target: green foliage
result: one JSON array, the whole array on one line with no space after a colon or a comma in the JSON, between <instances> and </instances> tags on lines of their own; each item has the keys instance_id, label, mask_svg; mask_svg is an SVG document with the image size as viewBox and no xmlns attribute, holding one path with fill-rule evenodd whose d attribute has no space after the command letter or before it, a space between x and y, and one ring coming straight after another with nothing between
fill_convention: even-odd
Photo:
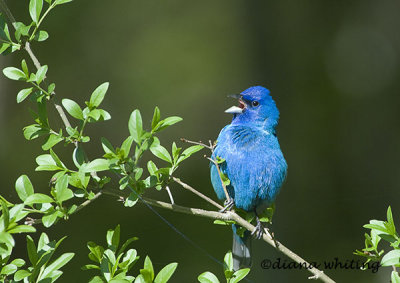
<instances>
[{"instance_id":1,"label":"green foliage","mask_svg":"<svg viewBox=\"0 0 400 283\"><path fill-rule=\"evenodd\" d=\"M14 282L18 282L22 280L25 282L48 282L50 283L56 281L62 274L61 268L69 262L74 257L74 253L65 253L61 255L54 260L52 260L54 253L64 239L65 237L58 241L50 241L48 237L45 233L42 233L36 245L30 236L26 236L28 259L29 257L30 266L24 267L26 264L25 260L19 258L15 259L8 263L11 256L3 257L3 254L0 262L1 266L0 276L1 282L7 282L7 280Z\"/></svg>"},{"instance_id":2,"label":"green foliage","mask_svg":"<svg viewBox=\"0 0 400 283\"><path fill-rule=\"evenodd\" d=\"M391 276L392 282L400 282L398 273L395 268L400 266L400 238L396 230L391 209L390 205L387 210L387 221L374 220L370 220L369 224L362 226L365 228L370 229L370 234L365 233L365 247L361 250L357 250L353 253L366 258L365 264L374 261L379 261L381 266L392 266L394 269ZM381 247L382 240L388 243L392 249L386 253Z\"/></svg>"},{"instance_id":3,"label":"green foliage","mask_svg":"<svg viewBox=\"0 0 400 283\"><path fill-rule=\"evenodd\" d=\"M225 278L227 283L235 283L239 282L244 278L247 276L250 271L250 268L240 269L236 271L233 270L233 260L232 253L230 250L229 252L225 254L224 261L224 272ZM218 283L220 282L217 277L217 276L212 273L208 271L203 273L198 276L198 281L202 283Z\"/></svg>"},{"instance_id":4,"label":"green foliage","mask_svg":"<svg viewBox=\"0 0 400 283\"><path fill-rule=\"evenodd\" d=\"M89 282L139 282L148 283L152 282L159 283L163 283L167 282L173 274L177 266L177 263L172 263L166 266L155 276L154 269L150 258L146 256L143 267L140 271L140 274L136 276L128 275L128 273L137 262L139 258L135 249L130 249L125 252L127 248L132 242L137 240L138 238L134 237L130 238L119 248L120 238L120 226L119 225L113 230L108 230L106 235L107 247L105 247L98 245L93 242L88 242L87 246L90 251L89 258L95 264L88 264L82 267L83 270L95 270L100 274L93 277Z\"/></svg>"},{"instance_id":5,"label":"green foliage","mask_svg":"<svg viewBox=\"0 0 400 283\"><path fill-rule=\"evenodd\" d=\"M42 29L43 22L54 8L72 0L30 0L25 13L31 17L28 23L16 22L9 26L4 15L0 13L0 54L5 55L15 51L25 49L34 60L22 59L20 67L9 66L3 69L4 76L23 85L16 95L17 103L31 103L33 121L22 130L26 140L39 140L43 151L35 157L38 172L46 171L52 174L50 178L47 192L35 192L34 186L27 175L22 175L15 181L15 190L20 200L13 204L0 196L0 280L49 283L56 280L62 275L61 268L73 258L74 254L66 253L52 261L52 256L63 239L50 242L46 234L42 233L36 244L30 236L26 236L28 256L31 266L22 268L26 262L20 258L10 261L15 243L13 235L17 233L36 233L34 225L41 224L46 228L50 228L61 220L66 220L100 195L107 191L106 185L117 173L119 180L120 190L124 191L124 206L133 207L148 189L162 190L173 181L173 175L183 162L204 147L196 145L183 149L175 143L166 147L161 144L156 134L183 120L176 116L162 118L159 108L155 107L153 117L148 129L144 124L140 111L136 109L131 114L128 121L128 136L121 141L119 146L114 146L105 138L101 139L104 156L88 156L83 145L92 141L85 131L88 125L111 119L111 115L105 110L100 108L109 88L109 82L101 83L90 95L85 103L67 98L61 99L61 106L54 101L56 84L48 78L49 68L46 64L41 66L33 56L29 46L33 42L44 42L49 36L48 32ZM93 277L91 282L150 282L161 283L168 282L177 267L177 263L168 264L156 274L149 256L145 258L140 274L135 277L127 274L139 259L136 250L126 248L138 238L132 237L120 246L120 226L107 232L107 247L102 247L90 241L87 245L90 251L89 258L95 264L88 264L83 268L98 270L98 275ZM53 121L49 121L48 105L55 106L65 127L55 127ZM147 151L155 159L140 162ZM64 156L67 151L71 160L61 160L60 156ZM36 66L28 65L32 60ZM15 29L15 33L10 33L11 28Z\"/></svg>"}]
</instances>

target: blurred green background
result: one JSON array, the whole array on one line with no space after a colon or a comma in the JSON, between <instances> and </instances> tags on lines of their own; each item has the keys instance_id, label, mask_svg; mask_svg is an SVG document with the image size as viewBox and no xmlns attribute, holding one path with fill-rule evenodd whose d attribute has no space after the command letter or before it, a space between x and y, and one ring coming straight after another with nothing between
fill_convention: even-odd
<instances>
[{"instance_id":1,"label":"blurred green background","mask_svg":"<svg viewBox=\"0 0 400 283\"><path fill-rule=\"evenodd\" d=\"M289 167L287 180L277 200L274 222L271 228L277 239L307 260L321 262L338 257L342 262L354 258L352 251L363 247L363 225L373 218L383 220L389 203L400 228L399 184L400 136L399 56L400 52L399 17L400 2L394 0L324 1L309 0L297 1L185 1L181 0L167 1L76 1L54 10L43 26L51 35L45 43L32 45L41 63L49 65L48 77L57 84L58 99L70 97L82 105L96 86L105 81L112 83L103 105L112 115L112 120L87 127L93 141L87 149L93 158L102 154L99 138L103 135L118 145L128 135L127 122L131 111L137 107L141 110L145 123L150 124L153 108L159 105L163 117L176 114L185 120L161 134L161 141L168 148L173 140L183 137L194 140L216 139L220 130L232 117L222 112L236 102L226 98L227 94L237 93L255 84L268 87L281 113L278 136ZM60 222L48 231L51 238L68 237L61 247L61 251L73 251L77 256L64 268L65 274L58 282L86 282L94 273L80 271L80 267L88 262L86 244L89 240L104 244L106 230L121 224L123 240L134 235L141 239L134 244L142 258L149 254L157 271L169 262L177 261L179 265L172 282L196 282L200 273L209 269L221 277L222 268L176 233L142 204L126 209L112 197L105 196L66 222ZM13 185L19 175L28 173L37 191L47 191L49 174L34 172L35 158L41 151L39 141L27 142L20 130L31 122L29 101L17 106L15 95L24 84L7 80L0 75L0 134L1 194L11 201L18 201ZM231 245L231 230L204 219L157 209L160 213L209 254L221 260ZM249 279L253 282L308 282L309 272L296 270L264 270L259 266L262 259L287 258L262 242L256 240L253 247L254 263ZM208 163L200 153L186 162L176 175L208 195L215 196L210 183ZM326 270L336 282L389 282L391 268L381 268L378 273L356 270ZM174 185L172 189L178 204L212 209L204 202ZM27 1L7 1L17 20L28 20ZM23 53L0 58L0 67L19 66ZM55 150L69 162L71 149L58 145ZM17 243L18 254L24 254L25 241L21 235ZM62 126L53 110L51 115L54 126ZM165 192L149 195L161 199L167 199Z\"/></svg>"}]
</instances>

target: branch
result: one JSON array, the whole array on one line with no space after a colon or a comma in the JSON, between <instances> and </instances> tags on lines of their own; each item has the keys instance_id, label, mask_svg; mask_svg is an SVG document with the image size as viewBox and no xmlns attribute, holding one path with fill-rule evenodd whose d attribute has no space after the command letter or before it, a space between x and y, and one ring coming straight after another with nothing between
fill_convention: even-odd
<instances>
[{"instance_id":1,"label":"branch","mask_svg":"<svg viewBox=\"0 0 400 283\"><path fill-rule=\"evenodd\" d=\"M99 197L103 194L103 191L99 191L98 193L94 195L92 199L89 199L80 204L73 213L72 212L69 216L74 214L76 213L87 206L93 202ZM27 217L24 223L26 225L31 225L31 226L42 223L42 219L36 219L29 217Z\"/></svg>"},{"instance_id":2,"label":"branch","mask_svg":"<svg viewBox=\"0 0 400 283\"><path fill-rule=\"evenodd\" d=\"M251 232L255 230L255 226L248 222L233 211L220 212L182 206L168 203L164 202L141 196L141 199L150 205L169 210L176 212L218 220L231 221L235 221L239 225ZM263 235L262 240L274 247L281 252L296 262L300 264L306 264L306 266L312 266L312 265L278 241L272 238L267 230ZM314 267L307 269L314 275L309 278L312 279L319 279L324 282L331 283L335 283L335 281L330 278L322 271ZM105 189L104 194L108 194L114 196L120 197L122 196L121 192L117 191L106 191Z\"/></svg>"},{"instance_id":3,"label":"branch","mask_svg":"<svg viewBox=\"0 0 400 283\"><path fill-rule=\"evenodd\" d=\"M28 54L31 59L37 70L41 67L41 64L33 52L31 48L30 43L28 40L24 45L22 45L23 48ZM64 124L65 128L70 127L71 127L71 125L62 107L57 103L56 103L53 98L53 103L61 119ZM0 6L3 11L4 11L6 16L11 23L15 31L15 27L14 24L16 21L15 19L4 0L0 0ZM77 147L79 142L75 141L74 142L75 147ZM56 94L53 90L52 97ZM45 81L46 76L43 80L46 85Z\"/></svg>"},{"instance_id":4,"label":"branch","mask_svg":"<svg viewBox=\"0 0 400 283\"><path fill-rule=\"evenodd\" d=\"M219 165L217 161L205 155L204 157L205 157L215 165L217 169L222 185L225 194L226 200L229 204L231 202L231 198L229 194L225 184L223 180L222 179L222 174L220 170ZM192 144L200 145L207 148L211 151L211 157L213 156L215 145L209 139L209 145L206 144L200 141L198 142L193 141L185 139L186 138L181 138L181 141ZM227 208L223 208L221 209L225 209Z\"/></svg>"},{"instance_id":5,"label":"branch","mask_svg":"<svg viewBox=\"0 0 400 283\"><path fill-rule=\"evenodd\" d=\"M208 202L213 205L220 210L223 209L223 206L222 206L210 198L206 196L192 187L187 184L183 182L178 178L174 177L171 178L175 181L175 182L179 184L185 189L195 194Z\"/></svg>"}]
</instances>

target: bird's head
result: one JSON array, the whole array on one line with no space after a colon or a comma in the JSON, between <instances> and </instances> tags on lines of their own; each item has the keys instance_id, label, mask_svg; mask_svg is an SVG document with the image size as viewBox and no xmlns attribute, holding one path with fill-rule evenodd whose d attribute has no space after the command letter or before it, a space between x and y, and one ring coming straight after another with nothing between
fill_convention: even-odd
<instances>
[{"instance_id":1,"label":"bird's head","mask_svg":"<svg viewBox=\"0 0 400 283\"><path fill-rule=\"evenodd\" d=\"M259 126L266 129L274 130L278 122L279 118L279 112L274 101L270 95L270 91L263 87L259 86L255 86L247 89L240 94L230 95L235 98L238 98L239 102L239 106L232 106L224 112L234 114L232 124L252 124L255 126Z\"/></svg>"}]
</instances>

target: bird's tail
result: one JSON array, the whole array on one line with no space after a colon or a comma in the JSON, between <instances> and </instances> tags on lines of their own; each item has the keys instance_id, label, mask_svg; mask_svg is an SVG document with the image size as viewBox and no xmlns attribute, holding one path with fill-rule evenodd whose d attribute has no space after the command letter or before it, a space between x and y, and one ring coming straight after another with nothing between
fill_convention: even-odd
<instances>
[{"instance_id":1,"label":"bird's tail","mask_svg":"<svg viewBox=\"0 0 400 283\"><path fill-rule=\"evenodd\" d=\"M232 249L233 261L233 266L234 270L237 270L243 268L247 268L251 266L251 241L252 239L251 234L249 231L245 231L243 237L240 237L236 232L237 226L233 224L233 245Z\"/></svg>"}]
</instances>

